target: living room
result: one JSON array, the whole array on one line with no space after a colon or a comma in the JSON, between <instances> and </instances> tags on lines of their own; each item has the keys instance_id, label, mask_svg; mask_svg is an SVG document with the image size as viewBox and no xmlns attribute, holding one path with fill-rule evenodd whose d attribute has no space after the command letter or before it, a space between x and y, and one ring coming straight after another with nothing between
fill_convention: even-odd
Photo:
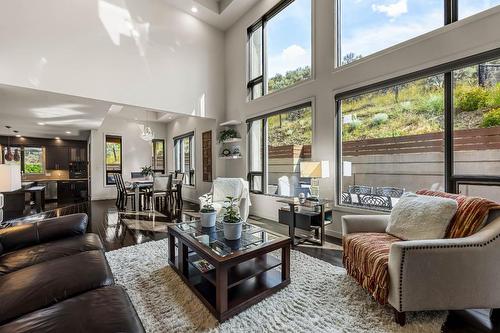
<instances>
[{"instance_id":1,"label":"living room","mask_svg":"<svg viewBox=\"0 0 500 333\"><path fill-rule=\"evenodd\" d=\"M500 180L498 175L500 140L500 1L418 0L153 0L4 1L0 15L0 144L0 268L0 328L0 332L110 331L147 332L193 331L250 332L276 331L373 332L496 332L499 328L498 259Z\"/></svg>"}]
</instances>

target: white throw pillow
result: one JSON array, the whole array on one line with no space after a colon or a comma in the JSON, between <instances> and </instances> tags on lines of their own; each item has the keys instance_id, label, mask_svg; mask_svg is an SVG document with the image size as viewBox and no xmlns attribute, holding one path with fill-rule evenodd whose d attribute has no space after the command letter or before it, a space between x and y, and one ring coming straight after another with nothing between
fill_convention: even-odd
<instances>
[{"instance_id":1,"label":"white throw pillow","mask_svg":"<svg viewBox=\"0 0 500 333\"><path fill-rule=\"evenodd\" d=\"M386 229L387 233L407 241L408 240L439 239L444 238L447 227L455 213L457 209L457 202L452 199L438 197L419 195L412 193L405 193L393 208L390 217L390 221Z\"/></svg>"}]
</instances>

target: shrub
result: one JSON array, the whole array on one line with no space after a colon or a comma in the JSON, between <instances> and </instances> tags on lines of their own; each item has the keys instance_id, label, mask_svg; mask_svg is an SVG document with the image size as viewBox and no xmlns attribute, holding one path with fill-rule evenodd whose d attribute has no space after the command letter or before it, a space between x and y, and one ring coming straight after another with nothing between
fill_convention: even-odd
<instances>
[{"instance_id":1,"label":"shrub","mask_svg":"<svg viewBox=\"0 0 500 333\"><path fill-rule=\"evenodd\" d=\"M39 164L37 164L25 163L24 168L25 173L32 174L40 174L42 171L41 165Z\"/></svg>"},{"instance_id":2,"label":"shrub","mask_svg":"<svg viewBox=\"0 0 500 333\"><path fill-rule=\"evenodd\" d=\"M417 104L415 107L415 111L418 113L430 114L435 115L439 115L443 114L444 110L444 99L442 95L430 95L430 96L426 98L422 98Z\"/></svg>"},{"instance_id":3,"label":"shrub","mask_svg":"<svg viewBox=\"0 0 500 333\"><path fill-rule=\"evenodd\" d=\"M388 121L389 117L386 113L376 113L372 118L372 126L377 126L382 124Z\"/></svg>"},{"instance_id":4,"label":"shrub","mask_svg":"<svg viewBox=\"0 0 500 333\"><path fill-rule=\"evenodd\" d=\"M349 132L353 131L358 128L362 125L362 121L358 119L353 119L348 125L347 123L347 128Z\"/></svg>"},{"instance_id":5,"label":"shrub","mask_svg":"<svg viewBox=\"0 0 500 333\"><path fill-rule=\"evenodd\" d=\"M488 102L489 106L494 107L500 107L500 83L497 83L489 92L489 100Z\"/></svg>"},{"instance_id":6,"label":"shrub","mask_svg":"<svg viewBox=\"0 0 500 333\"><path fill-rule=\"evenodd\" d=\"M455 103L456 108L462 111L474 111L484 107L488 105L489 96L488 91L484 87L478 86L474 86L462 85L456 87L455 94Z\"/></svg>"},{"instance_id":7,"label":"shrub","mask_svg":"<svg viewBox=\"0 0 500 333\"><path fill-rule=\"evenodd\" d=\"M483 115L482 127L491 127L500 126L500 108L495 108L497 109L493 109Z\"/></svg>"}]
</instances>

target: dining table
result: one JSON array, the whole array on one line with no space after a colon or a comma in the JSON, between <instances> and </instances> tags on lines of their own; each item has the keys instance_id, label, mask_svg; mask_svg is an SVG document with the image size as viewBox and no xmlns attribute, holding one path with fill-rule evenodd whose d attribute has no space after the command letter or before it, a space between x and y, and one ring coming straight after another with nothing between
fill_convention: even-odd
<instances>
[{"instance_id":1,"label":"dining table","mask_svg":"<svg viewBox=\"0 0 500 333\"><path fill-rule=\"evenodd\" d=\"M134 190L135 201L139 212L141 209L140 194L140 190L146 188L150 188L153 186L154 182L155 181L151 178L147 177L144 177L140 178L132 178L129 182L129 183L132 187Z\"/></svg>"}]
</instances>

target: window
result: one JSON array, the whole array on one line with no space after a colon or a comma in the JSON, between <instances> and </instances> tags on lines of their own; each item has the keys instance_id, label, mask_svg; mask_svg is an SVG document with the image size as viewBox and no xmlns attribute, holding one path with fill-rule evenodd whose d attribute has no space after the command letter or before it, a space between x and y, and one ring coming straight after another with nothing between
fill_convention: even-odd
<instances>
[{"instance_id":1,"label":"window","mask_svg":"<svg viewBox=\"0 0 500 333\"><path fill-rule=\"evenodd\" d=\"M371 0L363 1L337 0L337 27L338 66L342 66L374 53L423 34L450 23L490 8L500 4L500 0Z\"/></svg>"},{"instance_id":2,"label":"window","mask_svg":"<svg viewBox=\"0 0 500 333\"><path fill-rule=\"evenodd\" d=\"M284 196L296 196L300 193L310 194L310 179L300 179L300 162L311 160L312 132L312 111L311 102L285 109L265 116L248 120L248 149L249 153L248 170L248 178L252 192Z\"/></svg>"},{"instance_id":3,"label":"window","mask_svg":"<svg viewBox=\"0 0 500 333\"><path fill-rule=\"evenodd\" d=\"M337 95L337 119L339 135L338 158L338 204L372 209L390 210L403 192L425 188L485 197L500 202L500 178L497 173L500 168L500 48L465 59L461 59L423 71Z\"/></svg>"},{"instance_id":4,"label":"window","mask_svg":"<svg viewBox=\"0 0 500 333\"><path fill-rule=\"evenodd\" d=\"M153 139L152 142L152 168L155 173L159 173L164 174L165 172L165 141L161 139Z\"/></svg>"},{"instance_id":5,"label":"window","mask_svg":"<svg viewBox=\"0 0 500 333\"><path fill-rule=\"evenodd\" d=\"M184 135L180 136L174 138L174 159L175 171L178 173L184 173L183 183L191 186L195 186L195 165L194 132L191 132Z\"/></svg>"},{"instance_id":6,"label":"window","mask_svg":"<svg viewBox=\"0 0 500 333\"><path fill-rule=\"evenodd\" d=\"M43 148L39 147L23 147L23 172L26 174L44 174L44 152Z\"/></svg>"},{"instance_id":7,"label":"window","mask_svg":"<svg viewBox=\"0 0 500 333\"><path fill-rule=\"evenodd\" d=\"M115 183L113 174L122 174L122 140L121 136L107 135L105 137L105 173L106 185L114 185Z\"/></svg>"},{"instance_id":8,"label":"window","mask_svg":"<svg viewBox=\"0 0 500 333\"><path fill-rule=\"evenodd\" d=\"M283 0L256 23L248 29L248 68L249 74L247 87L250 99L254 99L275 91L291 86L303 80L311 78L311 41L312 29L311 0Z\"/></svg>"}]
</instances>

